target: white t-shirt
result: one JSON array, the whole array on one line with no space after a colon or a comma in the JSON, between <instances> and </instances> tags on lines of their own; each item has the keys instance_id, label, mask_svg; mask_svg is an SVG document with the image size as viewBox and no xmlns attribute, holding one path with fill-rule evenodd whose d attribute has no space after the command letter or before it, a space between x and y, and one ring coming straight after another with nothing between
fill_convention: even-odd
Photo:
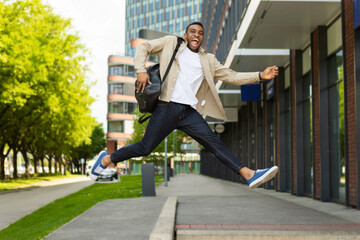
<instances>
[{"instance_id":1,"label":"white t-shirt","mask_svg":"<svg viewBox=\"0 0 360 240\"><path fill-rule=\"evenodd\" d=\"M193 52L187 47L179 54L178 59L180 67L180 70L170 101L189 105L196 109L196 105L198 101L196 97L197 92L199 89L202 81L204 77L204 72L200 61L200 57L198 53Z\"/></svg>"}]
</instances>

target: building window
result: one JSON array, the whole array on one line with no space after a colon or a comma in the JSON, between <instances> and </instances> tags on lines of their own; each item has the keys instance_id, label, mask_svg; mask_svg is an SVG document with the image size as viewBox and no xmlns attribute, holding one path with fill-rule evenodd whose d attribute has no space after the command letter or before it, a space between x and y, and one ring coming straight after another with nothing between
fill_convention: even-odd
<instances>
[{"instance_id":1,"label":"building window","mask_svg":"<svg viewBox=\"0 0 360 240\"><path fill-rule=\"evenodd\" d=\"M139 15L141 13L140 9L141 11L141 6L139 1L137 4L136 2L136 15Z\"/></svg>"},{"instance_id":2,"label":"building window","mask_svg":"<svg viewBox=\"0 0 360 240\"><path fill-rule=\"evenodd\" d=\"M163 10L160 10L156 13L158 13L157 16L157 22L159 22L159 23L163 21Z\"/></svg>"},{"instance_id":3,"label":"building window","mask_svg":"<svg viewBox=\"0 0 360 240\"><path fill-rule=\"evenodd\" d=\"M167 6L167 1L166 0L162 0L162 8L166 8Z\"/></svg>"},{"instance_id":4,"label":"building window","mask_svg":"<svg viewBox=\"0 0 360 240\"><path fill-rule=\"evenodd\" d=\"M124 121L109 121L108 124L108 132L124 132Z\"/></svg>"},{"instance_id":5,"label":"building window","mask_svg":"<svg viewBox=\"0 0 360 240\"><path fill-rule=\"evenodd\" d=\"M176 12L175 7L171 7L173 8L171 10L172 14L171 18L174 19L176 18Z\"/></svg>"},{"instance_id":6,"label":"building window","mask_svg":"<svg viewBox=\"0 0 360 240\"><path fill-rule=\"evenodd\" d=\"M123 76L124 74L124 66L110 66L109 69L109 76Z\"/></svg>"},{"instance_id":7,"label":"building window","mask_svg":"<svg viewBox=\"0 0 360 240\"><path fill-rule=\"evenodd\" d=\"M142 8L142 13L147 13L148 12L147 9L147 1L143 1Z\"/></svg>"},{"instance_id":8,"label":"building window","mask_svg":"<svg viewBox=\"0 0 360 240\"><path fill-rule=\"evenodd\" d=\"M133 17L134 15L134 6L131 6L130 9L130 16Z\"/></svg>"},{"instance_id":9,"label":"building window","mask_svg":"<svg viewBox=\"0 0 360 240\"><path fill-rule=\"evenodd\" d=\"M134 66L127 66L126 69L126 76L133 77L137 76L136 75L135 69ZM135 53L136 48L137 47L133 47L132 50L134 50Z\"/></svg>"},{"instance_id":10,"label":"building window","mask_svg":"<svg viewBox=\"0 0 360 240\"><path fill-rule=\"evenodd\" d=\"M123 103L121 102L112 102L108 103L108 113L123 113Z\"/></svg>"},{"instance_id":11,"label":"building window","mask_svg":"<svg viewBox=\"0 0 360 240\"><path fill-rule=\"evenodd\" d=\"M167 32L167 22L163 22L162 25L162 30L163 32Z\"/></svg>"},{"instance_id":12,"label":"building window","mask_svg":"<svg viewBox=\"0 0 360 240\"><path fill-rule=\"evenodd\" d=\"M175 31L175 20L170 20L169 23L169 30L167 30L171 33L174 33Z\"/></svg>"},{"instance_id":13,"label":"building window","mask_svg":"<svg viewBox=\"0 0 360 240\"><path fill-rule=\"evenodd\" d=\"M149 12L152 12L153 10L153 5L154 1L152 0L150 0L149 3Z\"/></svg>"},{"instance_id":14,"label":"building window","mask_svg":"<svg viewBox=\"0 0 360 240\"><path fill-rule=\"evenodd\" d=\"M176 20L176 28L175 26L176 29L174 30L178 32L181 31L181 20L182 19L178 18Z\"/></svg>"},{"instance_id":15,"label":"building window","mask_svg":"<svg viewBox=\"0 0 360 240\"><path fill-rule=\"evenodd\" d=\"M170 20L170 10L168 7L166 10L165 16L165 20Z\"/></svg>"},{"instance_id":16,"label":"building window","mask_svg":"<svg viewBox=\"0 0 360 240\"><path fill-rule=\"evenodd\" d=\"M153 25L156 21L156 14L154 11L152 14L151 21Z\"/></svg>"},{"instance_id":17,"label":"building window","mask_svg":"<svg viewBox=\"0 0 360 240\"><path fill-rule=\"evenodd\" d=\"M188 17L184 17L183 20L183 26L185 29L187 25L188 27L189 22L188 24Z\"/></svg>"},{"instance_id":18,"label":"building window","mask_svg":"<svg viewBox=\"0 0 360 240\"><path fill-rule=\"evenodd\" d=\"M158 10L160 9L160 0L155 0L155 9Z\"/></svg>"},{"instance_id":19,"label":"building window","mask_svg":"<svg viewBox=\"0 0 360 240\"><path fill-rule=\"evenodd\" d=\"M111 102L109 103L108 104L108 112L111 113L132 114L133 114L136 107L136 103L124 102Z\"/></svg>"},{"instance_id":20,"label":"building window","mask_svg":"<svg viewBox=\"0 0 360 240\"><path fill-rule=\"evenodd\" d=\"M144 16L142 13L140 16L140 23L138 27L143 27L144 25Z\"/></svg>"},{"instance_id":21,"label":"building window","mask_svg":"<svg viewBox=\"0 0 360 240\"><path fill-rule=\"evenodd\" d=\"M136 107L136 104L134 103L125 103L125 113L129 114L133 114Z\"/></svg>"},{"instance_id":22,"label":"building window","mask_svg":"<svg viewBox=\"0 0 360 240\"><path fill-rule=\"evenodd\" d=\"M185 12L183 11L185 11L185 7L184 4L181 4L179 8L178 6L177 16L180 17L181 17L185 16Z\"/></svg>"},{"instance_id":23,"label":"building window","mask_svg":"<svg viewBox=\"0 0 360 240\"><path fill-rule=\"evenodd\" d=\"M150 13L147 13L146 16L145 20L145 24L146 26L150 25Z\"/></svg>"},{"instance_id":24,"label":"building window","mask_svg":"<svg viewBox=\"0 0 360 240\"><path fill-rule=\"evenodd\" d=\"M187 15L191 15L192 13L192 8L191 3L188 3L187 6L186 13Z\"/></svg>"},{"instance_id":25,"label":"building window","mask_svg":"<svg viewBox=\"0 0 360 240\"><path fill-rule=\"evenodd\" d=\"M108 89L108 94L118 94L123 95L124 93L124 84L109 84Z\"/></svg>"}]
</instances>

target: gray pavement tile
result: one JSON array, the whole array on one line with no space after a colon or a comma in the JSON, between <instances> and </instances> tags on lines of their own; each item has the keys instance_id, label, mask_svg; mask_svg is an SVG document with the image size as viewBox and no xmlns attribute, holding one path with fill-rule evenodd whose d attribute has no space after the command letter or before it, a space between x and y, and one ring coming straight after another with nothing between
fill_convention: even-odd
<instances>
[{"instance_id":1,"label":"gray pavement tile","mask_svg":"<svg viewBox=\"0 0 360 240\"><path fill-rule=\"evenodd\" d=\"M260 194L252 195L246 196L208 196L196 197L184 196L178 198L178 206L177 211L176 224L181 224L228 225L297 225L326 224L354 224L354 222L349 221L339 218L333 217L327 214L312 209L279 199Z\"/></svg>"},{"instance_id":2,"label":"gray pavement tile","mask_svg":"<svg viewBox=\"0 0 360 240\"><path fill-rule=\"evenodd\" d=\"M151 232L154 226L164 204L167 198L163 197L141 197L143 198L121 199L107 200L99 203L81 215L71 221L45 238L50 240L71 239L82 239L86 240L97 239L105 239L148 240Z\"/></svg>"}]
</instances>

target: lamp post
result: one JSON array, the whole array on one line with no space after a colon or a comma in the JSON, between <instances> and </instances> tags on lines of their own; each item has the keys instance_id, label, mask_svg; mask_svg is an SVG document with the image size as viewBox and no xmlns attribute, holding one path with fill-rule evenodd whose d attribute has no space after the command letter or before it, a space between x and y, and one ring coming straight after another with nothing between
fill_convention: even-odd
<instances>
[{"instance_id":1,"label":"lamp post","mask_svg":"<svg viewBox=\"0 0 360 240\"><path fill-rule=\"evenodd\" d=\"M167 136L165 139L165 154L164 169L165 185L166 188L168 185L167 173L168 175L167 170Z\"/></svg>"},{"instance_id":2,"label":"lamp post","mask_svg":"<svg viewBox=\"0 0 360 240\"><path fill-rule=\"evenodd\" d=\"M174 167L175 169L175 164L176 150L176 138L177 130L175 129L173 133L173 153L174 157L173 158L174 163Z\"/></svg>"}]
</instances>

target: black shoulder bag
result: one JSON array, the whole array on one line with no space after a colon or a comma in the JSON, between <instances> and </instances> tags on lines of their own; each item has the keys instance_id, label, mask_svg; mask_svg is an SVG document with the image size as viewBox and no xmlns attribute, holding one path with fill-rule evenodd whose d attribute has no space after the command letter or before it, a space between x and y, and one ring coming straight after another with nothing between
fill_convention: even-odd
<instances>
[{"instance_id":1,"label":"black shoulder bag","mask_svg":"<svg viewBox=\"0 0 360 240\"><path fill-rule=\"evenodd\" d=\"M177 52L183 40L182 38L178 37L177 40L177 44L169 64L164 75L163 81L161 80L160 73L160 64L158 63L150 66L146 68L147 73L149 77L151 84L146 85L143 92L136 92L136 88L138 81L135 82L135 97L138 103L139 111L145 114L140 117L138 121L140 124L146 121L146 120L152 116L144 117L147 113L153 113L156 107L161 91L161 87L167 76L173 62L175 58Z\"/></svg>"}]
</instances>

